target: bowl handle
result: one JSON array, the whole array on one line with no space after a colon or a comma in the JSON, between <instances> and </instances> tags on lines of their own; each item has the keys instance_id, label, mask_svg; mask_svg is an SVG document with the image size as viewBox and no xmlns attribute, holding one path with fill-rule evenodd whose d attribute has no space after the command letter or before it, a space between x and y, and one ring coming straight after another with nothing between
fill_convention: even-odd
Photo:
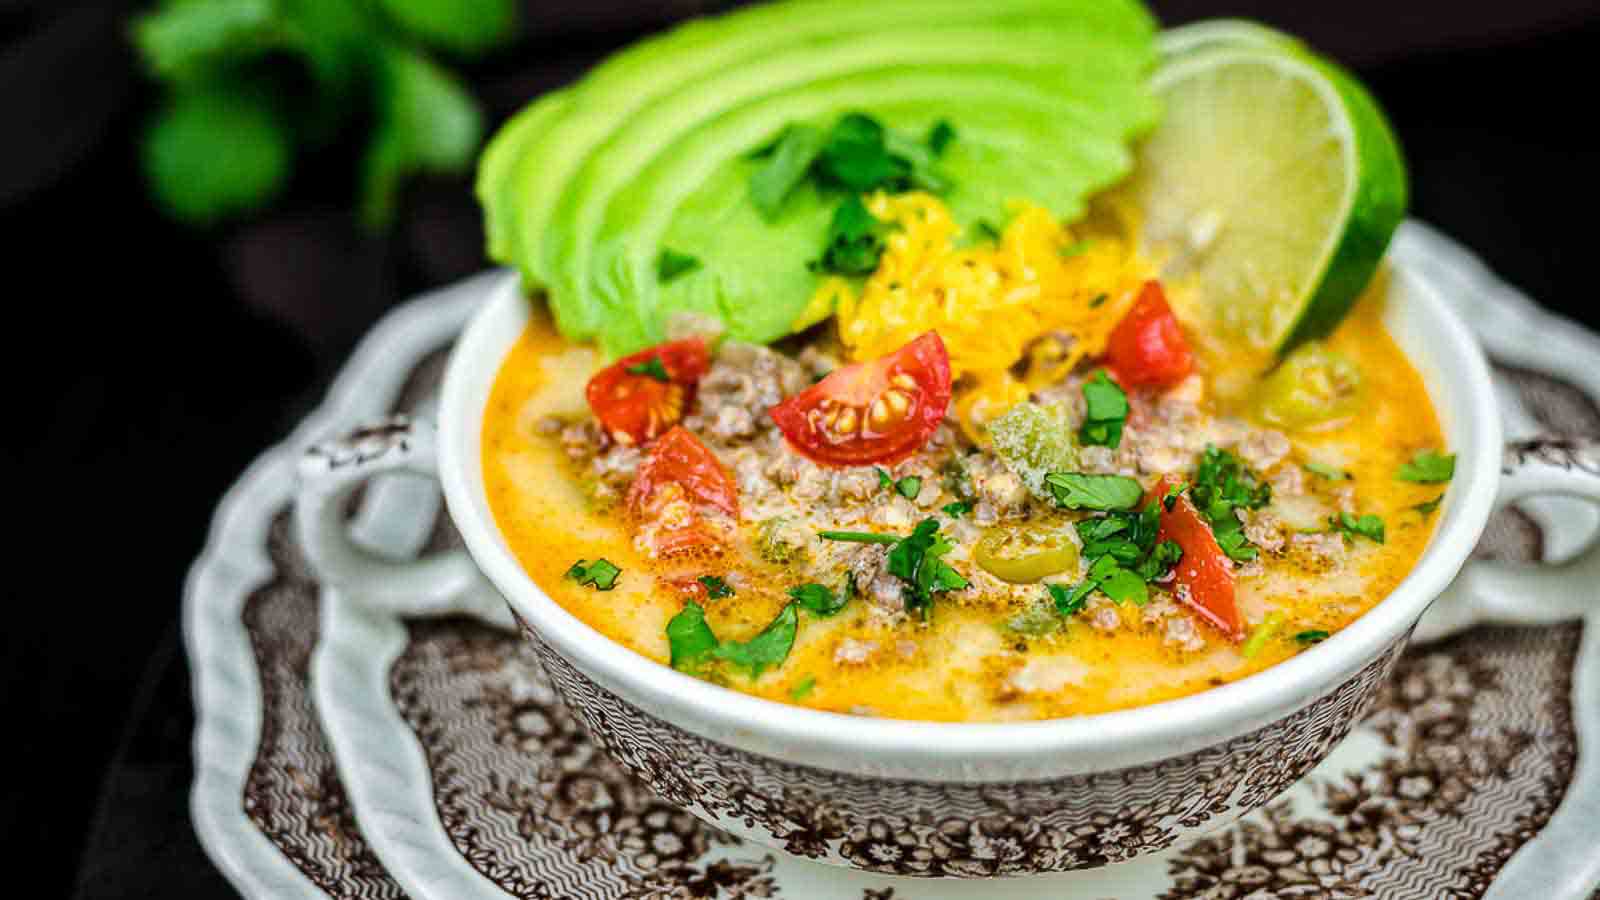
<instances>
[{"instance_id":1,"label":"bowl handle","mask_svg":"<svg viewBox=\"0 0 1600 900\"><path fill-rule=\"evenodd\" d=\"M1414 641L1439 639L1480 623L1515 624L1541 624L1581 617L1600 608L1600 541L1562 564L1533 565L1481 559L1469 560L1449 587L1431 607L1414 630ZM1600 440L1546 437L1512 442L1505 449L1498 507L1541 494L1572 496L1600 503Z\"/></svg>"},{"instance_id":2,"label":"bowl handle","mask_svg":"<svg viewBox=\"0 0 1600 900\"><path fill-rule=\"evenodd\" d=\"M463 548L445 550L407 560L384 557L358 544L351 536L347 513L351 496L377 474L403 471L437 479L437 427L431 422L396 416L355 429L343 436L311 446L298 461L299 485L294 513L295 532L301 548L322 580L344 597L373 609L397 616L433 616L465 614L509 630L514 625L504 600Z\"/></svg>"}]
</instances>

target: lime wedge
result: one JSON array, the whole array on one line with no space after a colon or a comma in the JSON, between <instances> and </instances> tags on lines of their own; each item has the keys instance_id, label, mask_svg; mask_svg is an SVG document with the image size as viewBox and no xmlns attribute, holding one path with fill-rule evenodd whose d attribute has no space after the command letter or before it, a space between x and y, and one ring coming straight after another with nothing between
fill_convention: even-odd
<instances>
[{"instance_id":1,"label":"lime wedge","mask_svg":"<svg viewBox=\"0 0 1600 900\"><path fill-rule=\"evenodd\" d=\"M1285 353L1303 341L1326 335L1339 323L1371 279L1406 208L1407 180L1397 142L1377 105L1355 79L1332 64L1290 44L1274 46L1235 27L1232 39L1218 39L1224 28L1180 46L1153 75L1152 87L1165 105L1164 121L1144 142L1128 189L1142 219L1141 242L1170 279L1188 279L1217 329L1258 349Z\"/></svg>"}]
</instances>

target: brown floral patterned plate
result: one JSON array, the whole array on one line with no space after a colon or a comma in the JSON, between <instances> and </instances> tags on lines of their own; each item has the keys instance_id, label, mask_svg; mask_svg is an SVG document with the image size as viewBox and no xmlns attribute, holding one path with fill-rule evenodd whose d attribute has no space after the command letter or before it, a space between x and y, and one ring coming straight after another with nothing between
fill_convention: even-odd
<instances>
[{"instance_id":1,"label":"brown floral patterned plate","mask_svg":"<svg viewBox=\"0 0 1600 900\"><path fill-rule=\"evenodd\" d=\"M325 598L290 539L287 514L295 455L306 439L389 410L415 408L436 381L438 357L470 312L475 288L471 282L398 310L365 341L319 412L250 470L220 506L210 543L192 572L185 603L199 709L194 815L207 849L246 897L806 898L1081 897L1585 897L1600 875L1582 864L1600 814L1600 754L1580 758L1576 748L1600 745L1600 653L1582 624L1477 629L1407 652L1363 725L1281 801L1227 829L1139 860L1068 875L993 882L909 880L827 867L737 842L656 798L597 749L555 695L525 641L461 619L393 621ZM1600 435L1599 373L1501 352L1485 334L1490 351L1520 368L1499 370L1510 435L1546 428ZM1597 356L1600 340L1524 310L1455 246L1412 223L1395 248L1460 281L1463 301L1484 304L1476 323L1512 317L1542 345ZM978 864L1019 852L1015 836L986 829L984 823L907 822L847 835L818 835L873 863L892 864L931 845L961 851L929 865ZM373 484L355 516L354 529L371 546L399 555L453 540L430 487L402 481ZM1592 510L1541 500L1495 521L1480 551L1513 558L1571 554L1595 530ZM1135 816L1054 838L1116 859L1157 838Z\"/></svg>"}]
</instances>

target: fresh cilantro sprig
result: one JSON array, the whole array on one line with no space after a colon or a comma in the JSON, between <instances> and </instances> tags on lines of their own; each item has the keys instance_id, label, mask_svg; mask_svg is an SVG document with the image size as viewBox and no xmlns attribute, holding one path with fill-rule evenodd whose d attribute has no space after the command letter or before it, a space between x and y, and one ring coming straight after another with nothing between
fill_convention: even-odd
<instances>
[{"instance_id":1,"label":"fresh cilantro sprig","mask_svg":"<svg viewBox=\"0 0 1600 900\"><path fill-rule=\"evenodd\" d=\"M1357 516L1347 512L1342 512L1329 519L1330 530L1343 534L1347 543L1355 537L1364 537L1379 544L1385 543L1385 524L1382 518L1374 514L1365 514Z\"/></svg>"},{"instance_id":2,"label":"fresh cilantro sprig","mask_svg":"<svg viewBox=\"0 0 1600 900\"><path fill-rule=\"evenodd\" d=\"M514 36L519 4L512 0L395 0L286 3L251 0L163 0L133 23L132 38L149 74L162 83L168 95L152 117L141 148L143 167L160 208L187 224L208 225L257 212L272 203L287 186L298 155L325 145L352 122L368 128L357 177L361 219L371 228L391 222L401 189L409 178L424 173L464 173L475 161L484 131L482 110L460 80L428 55L434 49L455 56L478 56Z\"/></svg>"},{"instance_id":3,"label":"fresh cilantro sprig","mask_svg":"<svg viewBox=\"0 0 1600 900\"><path fill-rule=\"evenodd\" d=\"M1091 593L1097 589L1116 602L1131 601L1140 606L1149 600L1148 582L1162 580L1182 558L1182 549L1174 540L1157 541L1160 518L1160 500L1154 500L1138 512L1116 512L1079 521L1076 527L1082 546L1082 558L1089 562L1088 574L1084 581L1063 592L1052 588L1051 592L1062 615L1070 615L1080 611Z\"/></svg>"},{"instance_id":4,"label":"fresh cilantro sprig","mask_svg":"<svg viewBox=\"0 0 1600 900\"><path fill-rule=\"evenodd\" d=\"M1397 471L1395 476L1397 480L1426 484L1444 483L1452 480L1456 458L1454 454L1441 454L1433 450L1426 450L1418 453L1408 462L1402 465Z\"/></svg>"},{"instance_id":5,"label":"fresh cilantro sprig","mask_svg":"<svg viewBox=\"0 0 1600 900\"><path fill-rule=\"evenodd\" d=\"M1129 406L1126 395L1122 388L1109 378L1104 370L1099 370L1083 384L1082 390L1086 403L1086 418L1078 434L1081 444L1105 446L1114 449L1119 447L1125 422L1129 413Z\"/></svg>"},{"instance_id":6,"label":"fresh cilantro sprig","mask_svg":"<svg viewBox=\"0 0 1600 900\"><path fill-rule=\"evenodd\" d=\"M672 667L692 674L704 674L713 661L723 661L733 667L745 670L753 680L766 669L781 665L789 654L798 630L797 603L786 604L774 619L760 632L748 641L719 640L705 619L705 609L697 603L690 602L667 623L666 630Z\"/></svg>"},{"instance_id":7,"label":"fresh cilantro sprig","mask_svg":"<svg viewBox=\"0 0 1600 900\"><path fill-rule=\"evenodd\" d=\"M809 583L790 588L787 593L799 605L819 617L830 617L841 611L857 593L854 573L850 571L847 575L843 589L837 592L820 583Z\"/></svg>"},{"instance_id":8,"label":"fresh cilantro sprig","mask_svg":"<svg viewBox=\"0 0 1600 900\"><path fill-rule=\"evenodd\" d=\"M1262 482L1233 454L1209 445L1202 454L1189 494L1196 507L1209 524L1221 549L1235 562L1248 562L1258 557L1258 549L1250 543L1244 534L1236 509L1255 510L1267 505L1271 499L1271 485Z\"/></svg>"},{"instance_id":9,"label":"fresh cilantro sprig","mask_svg":"<svg viewBox=\"0 0 1600 900\"><path fill-rule=\"evenodd\" d=\"M1068 472L1054 472L1046 475L1044 481L1058 505L1068 509L1078 509L1108 511L1128 510L1136 507L1143 494L1143 489L1137 480L1127 476Z\"/></svg>"},{"instance_id":10,"label":"fresh cilantro sprig","mask_svg":"<svg viewBox=\"0 0 1600 900\"><path fill-rule=\"evenodd\" d=\"M932 602L936 593L967 588L969 581L941 558L954 547L940 535L938 520L929 517L917 525L911 535L899 541L890 548L887 561L887 572L904 582L903 595L907 611L920 616L925 621L930 617Z\"/></svg>"}]
</instances>

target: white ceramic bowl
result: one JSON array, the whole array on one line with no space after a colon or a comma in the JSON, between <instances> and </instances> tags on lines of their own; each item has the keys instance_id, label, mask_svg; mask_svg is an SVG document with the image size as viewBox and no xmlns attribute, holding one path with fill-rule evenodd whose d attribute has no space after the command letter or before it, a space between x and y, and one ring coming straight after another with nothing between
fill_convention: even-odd
<instances>
[{"instance_id":1,"label":"white ceramic bowl","mask_svg":"<svg viewBox=\"0 0 1600 900\"><path fill-rule=\"evenodd\" d=\"M1268 801L1316 765L1359 721L1425 609L1448 588L1471 552L1496 501L1549 491L1600 497L1594 447L1545 442L1504 451L1486 360L1441 294L1419 274L1395 268L1385 283L1385 324L1422 374L1458 462L1435 536L1413 572L1369 613L1319 645L1259 674L1189 697L1114 713L1018 724L949 724L857 717L795 707L752 697L679 673L615 644L556 604L525 574L493 523L480 468L481 420L498 367L527 322L529 306L511 273L496 281L451 355L436 428L402 420L372 426L310 451L296 518L302 540L318 569L347 596L406 612L466 611L506 624L505 605L536 650L570 706L611 753L668 800L747 838L822 861L902 874L957 875L1023 874L1091 867L1161 849L1189 834L1214 828ZM396 469L437 474L467 551L404 564L374 559L349 541L341 514L350 491L375 472ZM1553 572L1516 573L1529 591L1560 590ZM1502 458L1515 476L1501 481Z\"/></svg>"}]
</instances>

